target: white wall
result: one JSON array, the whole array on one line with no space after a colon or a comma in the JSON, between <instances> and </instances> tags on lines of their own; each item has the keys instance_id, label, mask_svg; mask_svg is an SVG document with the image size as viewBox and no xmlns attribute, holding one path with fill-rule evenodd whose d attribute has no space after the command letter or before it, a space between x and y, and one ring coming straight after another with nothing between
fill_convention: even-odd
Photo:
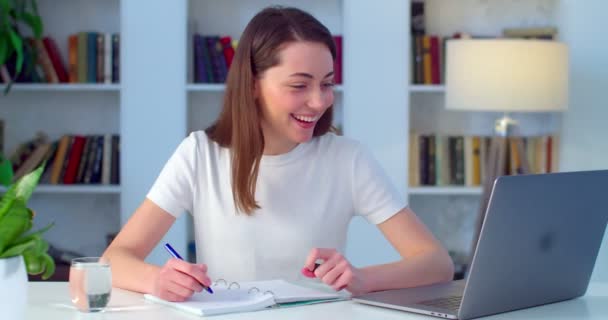
<instances>
[{"instance_id":1,"label":"white wall","mask_svg":"<svg viewBox=\"0 0 608 320\"><path fill-rule=\"evenodd\" d=\"M123 23L121 29L121 81L122 85L121 98L121 182L122 186L121 201L121 224L125 223L142 201L164 165L186 134L186 34L187 0L172 1L170 6L164 0L148 0L143 7L140 1L121 1L121 20L128 23ZM187 220L184 215L173 226L163 241L168 241L185 257L187 250ZM147 259L150 263L163 264L167 259L167 253L157 247Z\"/></svg>"},{"instance_id":2,"label":"white wall","mask_svg":"<svg viewBox=\"0 0 608 320\"><path fill-rule=\"evenodd\" d=\"M608 57L608 43L606 39L608 2L604 0L589 0L585 1L561 0L559 18L561 39L569 44L570 52L570 100L569 109L564 116L561 160L561 170L568 171L599 169L608 169L608 144L605 140L608 133L608 103L606 99L606 91L608 83L608 69L606 65ZM593 277L596 280L608 281L608 237L605 234L601 251L597 261Z\"/></svg>"},{"instance_id":3,"label":"white wall","mask_svg":"<svg viewBox=\"0 0 608 320\"><path fill-rule=\"evenodd\" d=\"M353 0L344 0L344 106L343 110L344 124L344 134L362 142L369 147L396 185L399 192L405 196L407 177L407 135L408 128L407 89L409 64L406 58L409 46L409 1L395 0L382 1L381 5L376 2ZM399 257L389 243L383 237L376 227L361 219L355 219L351 224L346 254L354 265L362 265L392 261Z\"/></svg>"}]
</instances>

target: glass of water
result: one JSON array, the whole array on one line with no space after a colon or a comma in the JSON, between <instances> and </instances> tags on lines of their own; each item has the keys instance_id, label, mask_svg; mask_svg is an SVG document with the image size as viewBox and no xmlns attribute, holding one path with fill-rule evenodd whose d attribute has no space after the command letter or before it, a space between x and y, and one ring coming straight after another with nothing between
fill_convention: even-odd
<instances>
[{"instance_id":1,"label":"glass of water","mask_svg":"<svg viewBox=\"0 0 608 320\"><path fill-rule=\"evenodd\" d=\"M72 303L76 306L77 309L83 312L98 312L104 310L110 299L112 284L110 264L106 259L99 257L84 257L72 259L69 276L69 289Z\"/></svg>"}]
</instances>

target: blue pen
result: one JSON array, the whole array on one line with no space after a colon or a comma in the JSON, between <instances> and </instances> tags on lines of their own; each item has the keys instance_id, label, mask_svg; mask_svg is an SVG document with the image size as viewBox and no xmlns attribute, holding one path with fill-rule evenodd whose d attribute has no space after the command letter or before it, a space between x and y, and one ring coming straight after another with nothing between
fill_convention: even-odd
<instances>
[{"instance_id":1,"label":"blue pen","mask_svg":"<svg viewBox=\"0 0 608 320\"><path fill-rule=\"evenodd\" d=\"M172 256L177 259L183 260L183 259L177 252L169 243L165 243L164 247L171 255ZM206 291L211 294L213 294L214 293L212 289L211 288L206 286L201 283L201 284Z\"/></svg>"}]
</instances>

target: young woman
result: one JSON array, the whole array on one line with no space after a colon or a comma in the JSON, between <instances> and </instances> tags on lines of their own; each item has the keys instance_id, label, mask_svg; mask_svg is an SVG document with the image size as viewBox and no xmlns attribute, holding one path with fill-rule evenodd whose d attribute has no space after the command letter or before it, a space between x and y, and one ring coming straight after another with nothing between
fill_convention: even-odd
<instances>
[{"instance_id":1,"label":"young woman","mask_svg":"<svg viewBox=\"0 0 608 320\"><path fill-rule=\"evenodd\" d=\"M296 279L301 271L339 290L344 288L355 294L381 290L422 285L451 280L454 266L446 251L408 207L368 151L359 143L330 133L333 101L333 64L336 52L332 36L322 24L308 13L294 8L270 7L259 12L246 27L240 40L228 76L222 112L215 124L205 130L191 133L179 146L165 166L143 202L103 255L111 261L114 286L155 295L168 300L181 302L211 283L211 279L223 278L231 281L281 278ZM343 255L349 222L356 213L377 226L401 256L403 260L387 264L358 268L351 265ZM146 264L144 259L165 234L179 215L186 210L193 215L198 261L206 264L193 264L172 258L162 267ZM323 262L315 269L316 261Z\"/></svg>"}]
</instances>

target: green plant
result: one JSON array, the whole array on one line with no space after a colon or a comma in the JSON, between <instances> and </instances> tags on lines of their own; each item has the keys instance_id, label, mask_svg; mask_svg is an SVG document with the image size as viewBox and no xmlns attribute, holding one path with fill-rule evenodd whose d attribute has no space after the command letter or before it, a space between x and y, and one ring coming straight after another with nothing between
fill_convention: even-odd
<instances>
[{"instance_id":1,"label":"green plant","mask_svg":"<svg viewBox=\"0 0 608 320\"><path fill-rule=\"evenodd\" d=\"M10 184L13 179L13 174L14 174L10 160L6 158L0 153L0 184L6 186Z\"/></svg>"},{"instance_id":2,"label":"green plant","mask_svg":"<svg viewBox=\"0 0 608 320\"><path fill-rule=\"evenodd\" d=\"M42 274L42 279L47 279L55 272L55 264L53 259L48 255L47 251L49 247L48 243L42 238L42 234L52 227L53 223L35 232L27 233L32 227L32 221L35 215L34 211L27 207L27 202L31 196L40 178L44 169L44 163L35 170L21 178L9 187L4 195L0 198L0 259L13 257L21 255L24 259L28 274L35 275Z\"/></svg>"},{"instance_id":3,"label":"green plant","mask_svg":"<svg viewBox=\"0 0 608 320\"><path fill-rule=\"evenodd\" d=\"M33 37L38 39L42 36L43 30L43 26L41 18L38 13L37 0L0 0L0 66L4 65L14 54L16 55L15 72L13 76L13 80L23 71L24 59L31 59L24 65L32 67L36 59L35 54L29 55L25 55L24 51L30 49L27 41L24 41L25 36L20 28L22 26L28 26L31 30ZM4 91L5 96L9 92L12 84L11 80L7 85ZM33 54L34 50L30 50Z\"/></svg>"}]
</instances>

